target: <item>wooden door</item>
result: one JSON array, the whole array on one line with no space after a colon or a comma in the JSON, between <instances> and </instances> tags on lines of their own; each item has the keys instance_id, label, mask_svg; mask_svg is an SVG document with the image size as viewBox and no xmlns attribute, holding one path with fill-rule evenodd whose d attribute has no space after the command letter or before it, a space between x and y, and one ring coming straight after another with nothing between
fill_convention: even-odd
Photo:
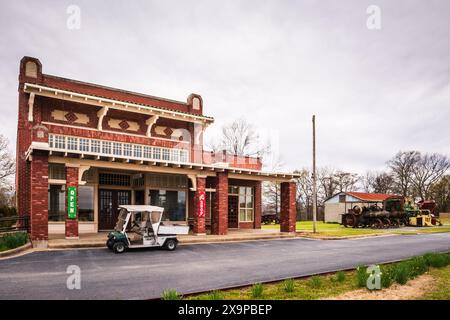
<instances>
[{"instance_id":1,"label":"wooden door","mask_svg":"<svg viewBox=\"0 0 450 320\"><path fill-rule=\"evenodd\" d=\"M228 227L231 228L238 228L238 196L230 195L228 198Z\"/></svg>"},{"instance_id":2,"label":"wooden door","mask_svg":"<svg viewBox=\"0 0 450 320\"><path fill-rule=\"evenodd\" d=\"M123 190L104 190L100 189L99 192L99 230L109 230L114 229L115 224L116 224L119 211L118 208L121 205L126 205L131 204L131 191Z\"/></svg>"}]
</instances>

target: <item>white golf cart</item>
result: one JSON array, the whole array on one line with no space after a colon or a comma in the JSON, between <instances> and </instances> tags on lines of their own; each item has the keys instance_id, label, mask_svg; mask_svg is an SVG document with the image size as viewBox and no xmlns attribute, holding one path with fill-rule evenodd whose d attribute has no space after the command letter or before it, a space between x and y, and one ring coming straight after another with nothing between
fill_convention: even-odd
<instances>
[{"instance_id":1,"label":"white golf cart","mask_svg":"<svg viewBox=\"0 0 450 320\"><path fill-rule=\"evenodd\" d=\"M176 235L179 234L188 234L189 230L189 226L179 225L164 225L161 221L164 209L160 207L147 205L123 205L118 208L120 209L117 222L114 230L108 234L107 247L117 253L122 253L129 248L163 247L171 251L176 249L178 241Z\"/></svg>"}]
</instances>

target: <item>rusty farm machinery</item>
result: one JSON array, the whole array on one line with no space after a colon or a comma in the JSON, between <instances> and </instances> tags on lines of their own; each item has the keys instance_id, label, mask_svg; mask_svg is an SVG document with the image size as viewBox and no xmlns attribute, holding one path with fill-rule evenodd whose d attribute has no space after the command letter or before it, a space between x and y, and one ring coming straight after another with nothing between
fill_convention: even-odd
<instances>
[{"instance_id":1,"label":"rusty farm machinery","mask_svg":"<svg viewBox=\"0 0 450 320\"><path fill-rule=\"evenodd\" d=\"M373 228L377 229L406 226L431 226L441 224L435 215L435 211L436 205L434 201L422 201L414 205L409 200L405 205L405 198L398 196L391 196L383 201L382 206L380 206L376 203L368 203L355 205L350 209L346 213L342 214L342 223L345 227L362 228Z\"/></svg>"}]
</instances>

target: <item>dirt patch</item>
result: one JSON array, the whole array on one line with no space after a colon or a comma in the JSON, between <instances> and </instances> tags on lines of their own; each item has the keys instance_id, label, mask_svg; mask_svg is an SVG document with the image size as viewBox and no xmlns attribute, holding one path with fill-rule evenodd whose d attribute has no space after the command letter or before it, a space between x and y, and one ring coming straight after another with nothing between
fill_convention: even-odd
<instances>
[{"instance_id":1,"label":"dirt patch","mask_svg":"<svg viewBox=\"0 0 450 320\"><path fill-rule=\"evenodd\" d=\"M345 293L334 297L324 298L324 300L406 300L419 298L433 289L434 283L433 277L427 274L425 274L409 281L404 285L395 284L386 289L370 291L366 289L361 289Z\"/></svg>"}]
</instances>

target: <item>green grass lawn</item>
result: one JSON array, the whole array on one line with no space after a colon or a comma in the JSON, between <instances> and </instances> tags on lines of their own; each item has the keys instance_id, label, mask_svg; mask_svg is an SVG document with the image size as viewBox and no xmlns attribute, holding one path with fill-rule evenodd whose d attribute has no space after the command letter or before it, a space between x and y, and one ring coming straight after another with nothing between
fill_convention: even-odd
<instances>
[{"instance_id":1,"label":"green grass lawn","mask_svg":"<svg viewBox=\"0 0 450 320\"><path fill-rule=\"evenodd\" d=\"M429 273L435 280L435 285L432 291L424 295L419 299L430 300L450 300L450 266L445 267L437 269L431 269Z\"/></svg>"},{"instance_id":2,"label":"green grass lawn","mask_svg":"<svg viewBox=\"0 0 450 320\"><path fill-rule=\"evenodd\" d=\"M187 297L187 299L198 300L208 300L215 299L233 300L240 299L244 300L257 299L284 300L313 300L337 295L357 289L355 278L355 271L345 272L345 277L342 281L338 281L336 275L327 275L301 279L287 280L293 282L292 291L287 292L285 282L280 282L262 285L263 288L261 296L254 298L252 291L252 287L220 291Z\"/></svg>"},{"instance_id":3,"label":"green grass lawn","mask_svg":"<svg viewBox=\"0 0 450 320\"><path fill-rule=\"evenodd\" d=\"M377 234L381 234L385 232L383 229L379 230L366 229L360 228L346 228L340 224L334 223L325 223L319 220L316 224L318 234L325 236L349 236L354 235ZM313 225L312 221L297 221L296 226L296 232L303 232L312 233L313 229ZM262 229L278 229L280 228L278 224L273 224L269 225L262 225Z\"/></svg>"},{"instance_id":4,"label":"green grass lawn","mask_svg":"<svg viewBox=\"0 0 450 320\"><path fill-rule=\"evenodd\" d=\"M418 228L415 230L405 230L401 228L378 229L360 228L348 228L336 223L325 223L319 220L316 225L318 236L329 236L336 237L351 236L364 235L387 234L405 234L428 233L450 232L450 226L427 228ZM304 232L312 235L313 227L312 221L297 221L296 226L296 232ZM262 224L262 229L275 229L279 230L279 224L274 224L266 225Z\"/></svg>"}]
</instances>

